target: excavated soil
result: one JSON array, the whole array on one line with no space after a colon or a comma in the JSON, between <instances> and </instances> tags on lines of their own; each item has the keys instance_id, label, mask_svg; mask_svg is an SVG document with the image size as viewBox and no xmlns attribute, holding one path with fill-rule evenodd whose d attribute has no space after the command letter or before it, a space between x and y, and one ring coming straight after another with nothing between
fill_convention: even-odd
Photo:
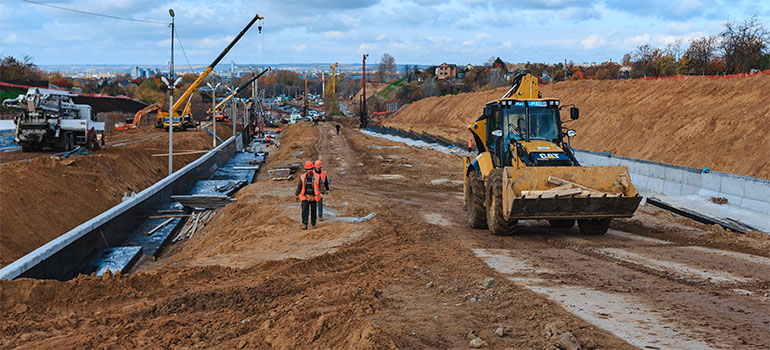
<instances>
[{"instance_id":1,"label":"excavated soil","mask_svg":"<svg viewBox=\"0 0 770 350\"><path fill-rule=\"evenodd\" d=\"M549 349L579 346L585 349L681 348L713 347L759 349L769 342L767 295L770 290L768 241L693 223L647 207L634 219L617 221L607 236L582 236L575 230L555 230L539 222L524 222L513 237L494 236L485 230L468 229L464 220L462 186L451 182L461 180L462 162L455 156L370 137L346 126L339 137L330 124L315 128L308 123L290 126L270 154L265 168L320 158L329 172L332 190L325 197L325 219L314 229L300 230L299 206L294 197L295 181L270 181L262 170L257 181L238 192L236 201L223 208L192 238L169 246L156 261L139 266L129 275L80 276L67 282L32 280L0 281L0 348L250 348L312 349L341 348L466 348L476 336L492 348ZM706 267L722 280L701 279ZM654 262L655 255L679 262L666 265ZM433 179L451 180L434 186ZM666 266L683 267L679 270L665 271Z\"/></svg>"},{"instance_id":2,"label":"excavated soil","mask_svg":"<svg viewBox=\"0 0 770 350\"><path fill-rule=\"evenodd\" d=\"M168 154L168 140L167 133L150 128L144 128L137 131L126 132L109 139L104 149L85 155L59 160L48 157L55 153L22 154L31 158L0 164L0 256L0 267L6 265L120 202L125 194L137 193L166 176L168 171L168 156L152 156L152 154ZM175 152L210 149L212 145L211 136L203 130L174 133ZM175 171L197 158L202 154L175 155ZM217 132L223 139L231 136L232 132L230 128L223 128Z\"/></svg>"},{"instance_id":3,"label":"excavated soil","mask_svg":"<svg viewBox=\"0 0 770 350\"><path fill-rule=\"evenodd\" d=\"M544 97L559 98L563 105L574 104L580 108L581 118L566 125L579 133L571 142L577 148L601 152L608 151L614 154L700 168L710 167L714 170L756 177L770 178L770 136L766 127L770 121L770 75L760 74L750 78L720 79L694 77L654 80L573 81L556 83L542 87ZM445 137L451 140L468 139L467 125L480 115L486 102L501 97L509 88L500 88L495 90L424 99L403 107L396 115L383 121L384 125L427 132Z\"/></svg>"}]
</instances>

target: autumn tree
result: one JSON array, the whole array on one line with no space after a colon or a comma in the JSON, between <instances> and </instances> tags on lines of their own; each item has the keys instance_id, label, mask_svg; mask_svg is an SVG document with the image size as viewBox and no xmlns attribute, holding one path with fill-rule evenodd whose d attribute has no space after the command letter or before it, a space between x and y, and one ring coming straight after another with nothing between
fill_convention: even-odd
<instances>
[{"instance_id":1,"label":"autumn tree","mask_svg":"<svg viewBox=\"0 0 770 350\"><path fill-rule=\"evenodd\" d=\"M394 57L388 53L384 53L379 62L377 74L379 78L380 82L390 82L393 78L395 74L396 70L396 63Z\"/></svg>"},{"instance_id":2,"label":"autumn tree","mask_svg":"<svg viewBox=\"0 0 770 350\"><path fill-rule=\"evenodd\" d=\"M749 71L753 68L758 65L761 58L770 41L770 34L764 27L759 20L759 18L755 15L739 23L730 21L726 22L724 31L720 33L722 50L723 50L727 73L744 73Z\"/></svg>"}]
</instances>

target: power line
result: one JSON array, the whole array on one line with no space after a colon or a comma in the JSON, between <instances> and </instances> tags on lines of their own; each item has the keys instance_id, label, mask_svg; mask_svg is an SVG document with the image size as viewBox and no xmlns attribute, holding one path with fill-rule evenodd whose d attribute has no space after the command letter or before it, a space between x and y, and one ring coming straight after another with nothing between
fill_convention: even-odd
<instances>
[{"instance_id":1,"label":"power line","mask_svg":"<svg viewBox=\"0 0 770 350\"><path fill-rule=\"evenodd\" d=\"M63 7L29 0L21 0L28 3L29 3L58 9L73 12L90 15L103 17L122 20L154 24L159 24L168 25L168 22L163 22L147 20L136 19L103 14L73 9Z\"/></svg>"},{"instance_id":2,"label":"power line","mask_svg":"<svg viewBox=\"0 0 770 350\"><path fill-rule=\"evenodd\" d=\"M183 46L180 38L178 34L178 32L175 27L174 29L174 33L179 44L183 52L183 54L187 62L189 68L192 73L193 69L189 60L187 56Z\"/></svg>"}]
</instances>

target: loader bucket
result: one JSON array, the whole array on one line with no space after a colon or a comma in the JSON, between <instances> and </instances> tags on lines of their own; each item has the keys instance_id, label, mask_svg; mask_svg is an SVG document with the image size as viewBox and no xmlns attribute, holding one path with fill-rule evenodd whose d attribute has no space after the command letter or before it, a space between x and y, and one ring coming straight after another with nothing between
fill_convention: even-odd
<instances>
[{"instance_id":1,"label":"loader bucket","mask_svg":"<svg viewBox=\"0 0 770 350\"><path fill-rule=\"evenodd\" d=\"M642 198L630 183L630 178L627 168L623 166L611 167L505 167L503 174L503 209L506 219L558 219L619 218L632 217Z\"/></svg>"}]
</instances>

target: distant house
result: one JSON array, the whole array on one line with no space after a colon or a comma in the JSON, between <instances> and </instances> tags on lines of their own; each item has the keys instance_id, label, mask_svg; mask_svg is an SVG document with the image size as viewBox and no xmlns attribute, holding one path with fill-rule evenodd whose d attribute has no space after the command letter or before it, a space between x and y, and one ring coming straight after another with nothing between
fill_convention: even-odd
<instances>
[{"instance_id":1,"label":"distant house","mask_svg":"<svg viewBox=\"0 0 770 350\"><path fill-rule=\"evenodd\" d=\"M436 68L436 75L439 80L444 79L454 79L457 75L457 65L453 64L443 63Z\"/></svg>"},{"instance_id":2,"label":"distant house","mask_svg":"<svg viewBox=\"0 0 770 350\"><path fill-rule=\"evenodd\" d=\"M471 64L466 64L464 67L464 71L466 71L466 72L471 70L475 67Z\"/></svg>"}]
</instances>

